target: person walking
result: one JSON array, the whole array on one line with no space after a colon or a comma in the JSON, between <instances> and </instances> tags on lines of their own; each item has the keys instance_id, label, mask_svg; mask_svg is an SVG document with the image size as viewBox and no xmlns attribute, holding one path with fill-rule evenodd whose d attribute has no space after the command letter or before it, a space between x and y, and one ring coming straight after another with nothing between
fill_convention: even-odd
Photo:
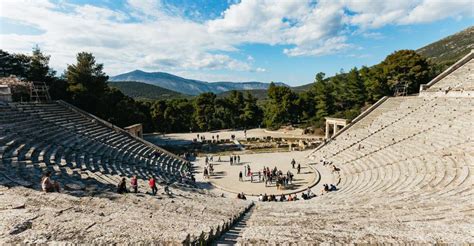
<instances>
[{"instance_id":1,"label":"person walking","mask_svg":"<svg viewBox=\"0 0 474 246\"><path fill-rule=\"evenodd\" d=\"M300 174L301 166L299 162L297 168L297 173Z\"/></svg>"},{"instance_id":2,"label":"person walking","mask_svg":"<svg viewBox=\"0 0 474 246\"><path fill-rule=\"evenodd\" d=\"M149 180L149 185L151 189L153 197L154 196L155 196L158 190L156 185L156 181L154 177L151 177Z\"/></svg>"}]
</instances>

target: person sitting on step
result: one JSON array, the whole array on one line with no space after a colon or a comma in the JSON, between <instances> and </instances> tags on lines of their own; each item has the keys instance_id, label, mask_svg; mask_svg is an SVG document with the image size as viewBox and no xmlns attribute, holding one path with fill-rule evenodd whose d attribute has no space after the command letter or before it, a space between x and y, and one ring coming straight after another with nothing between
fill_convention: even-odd
<instances>
[{"instance_id":1,"label":"person sitting on step","mask_svg":"<svg viewBox=\"0 0 474 246\"><path fill-rule=\"evenodd\" d=\"M60 192L60 185L58 182L54 181L51 180L51 172L47 171L43 176L41 180L41 186L43 191L46 192Z\"/></svg>"},{"instance_id":2,"label":"person sitting on step","mask_svg":"<svg viewBox=\"0 0 474 246\"><path fill-rule=\"evenodd\" d=\"M117 193L121 194L123 193L127 193L126 185L126 181L125 178L122 178L118 185L117 186Z\"/></svg>"}]
</instances>

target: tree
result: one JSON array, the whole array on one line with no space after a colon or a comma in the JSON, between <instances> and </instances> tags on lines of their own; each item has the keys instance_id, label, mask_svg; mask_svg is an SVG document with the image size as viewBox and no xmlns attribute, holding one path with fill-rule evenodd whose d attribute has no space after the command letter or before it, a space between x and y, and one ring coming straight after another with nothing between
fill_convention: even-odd
<instances>
[{"instance_id":1,"label":"tree","mask_svg":"<svg viewBox=\"0 0 474 246\"><path fill-rule=\"evenodd\" d=\"M408 93L414 93L418 92L420 84L425 84L431 79L430 74L430 69L428 61L413 50L401 50L393 53L386 57L386 58L380 65L384 77L386 77L388 85L393 94L396 87L405 83L408 83Z\"/></svg>"},{"instance_id":2,"label":"tree","mask_svg":"<svg viewBox=\"0 0 474 246\"><path fill-rule=\"evenodd\" d=\"M213 93L209 92L207 93L203 93L198 96L195 100L195 106L194 119L198 128L201 130L210 130L214 128L219 122L214 119L215 111L215 103L216 95Z\"/></svg>"},{"instance_id":3,"label":"tree","mask_svg":"<svg viewBox=\"0 0 474 246\"><path fill-rule=\"evenodd\" d=\"M103 64L96 64L95 57L90 53L82 52L77 55L77 63L73 65L68 65L65 75L68 82L68 90L71 94L72 100L75 105L87 111L95 114L100 113L96 106L100 104L100 100L104 93L108 87L107 84L108 76L103 71Z\"/></svg>"},{"instance_id":4,"label":"tree","mask_svg":"<svg viewBox=\"0 0 474 246\"><path fill-rule=\"evenodd\" d=\"M364 82L359 74L359 72L357 68L353 68L348 72L346 77L347 81L347 88L346 99L347 103L350 108L363 106L367 98Z\"/></svg>"},{"instance_id":5,"label":"tree","mask_svg":"<svg viewBox=\"0 0 474 246\"><path fill-rule=\"evenodd\" d=\"M268 89L268 101L265 108L265 123L267 127L277 128L286 123L294 123L299 122L300 118L300 113L297 103L298 95L289 88L284 86L277 86L273 83L271 83Z\"/></svg>"},{"instance_id":6,"label":"tree","mask_svg":"<svg viewBox=\"0 0 474 246\"><path fill-rule=\"evenodd\" d=\"M261 123L263 118L263 112L259 106L257 104L257 98L253 97L251 93L247 92L244 99L244 105L243 112L240 116L240 118L244 128L248 129L247 128L260 126Z\"/></svg>"},{"instance_id":7,"label":"tree","mask_svg":"<svg viewBox=\"0 0 474 246\"><path fill-rule=\"evenodd\" d=\"M30 58L30 62L29 67L27 74L27 78L26 79L30 81L40 81L45 82L48 84L54 79L55 73L49 66L49 64L50 56L44 55L41 51L37 45L33 50L32 55Z\"/></svg>"},{"instance_id":8,"label":"tree","mask_svg":"<svg viewBox=\"0 0 474 246\"><path fill-rule=\"evenodd\" d=\"M322 121L326 116L331 115L334 111L334 103L333 88L331 84L330 85L330 80L324 79L324 73L323 76L319 75L316 76L316 80L314 84L312 89L315 96L314 98L316 108L314 120L318 121Z\"/></svg>"}]
</instances>

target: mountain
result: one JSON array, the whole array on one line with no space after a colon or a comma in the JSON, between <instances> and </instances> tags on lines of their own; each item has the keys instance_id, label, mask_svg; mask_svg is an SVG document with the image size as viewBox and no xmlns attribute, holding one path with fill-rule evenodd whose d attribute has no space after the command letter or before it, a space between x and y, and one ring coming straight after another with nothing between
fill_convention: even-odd
<instances>
[{"instance_id":1,"label":"mountain","mask_svg":"<svg viewBox=\"0 0 474 246\"><path fill-rule=\"evenodd\" d=\"M474 26L473 26L452 35L418 49L416 52L424 56L429 60L437 64L444 66L449 66L453 64L458 60L469 53L471 49L474 49Z\"/></svg>"},{"instance_id":2,"label":"mountain","mask_svg":"<svg viewBox=\"0 0 474 246\"><path fill-rule=\"evenodd\" d=\"M140 82L132 81L119 81L115 82L108 82L109 86L119 89L122 93L135 99L166 99L179 98L186 97L186 95L170 90L161 87Z\"/></svg>"},{"instance_id":3,"label":"mountain","mask_svg":"<svg viewBox=\"0 0 474 246\"><path fill-rule=\"evenodd\" d=\"M430 61L440 66L440 71L442 71L449 66L453 64L461 58L468 54L474 47L474 25L461 31L437 41L427 45L415 51L419 54L425 57ZM296 92L302 92L307 90L311 87L313 83L309 83L301 86L293 87L291 88Z\"/></svg>"},{"instance_id":4,"label":"mountain","mask_svg":"<svg viewBox=\"0 0 474 246\"><path fill-rule=\"evenodd\" d=\"M226 91L235 90L267 89L270 83L254 82L210 82L188 79L171 74L162 72L145 72L140 70L136 70L131 72L126 73L111 77L108 81L136 81L154 85L181 93L191 95L197 95L206 92L221 93ZM275 83L278 85L286 85L282 83Z\"/></svg>"}]
</instances>

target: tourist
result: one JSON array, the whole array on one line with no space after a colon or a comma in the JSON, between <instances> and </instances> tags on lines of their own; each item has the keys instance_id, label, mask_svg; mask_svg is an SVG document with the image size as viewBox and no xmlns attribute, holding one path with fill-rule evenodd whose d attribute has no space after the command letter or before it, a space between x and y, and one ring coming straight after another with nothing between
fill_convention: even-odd
<instances>
[{"instance_id":1,"label":"tourist","mask_svg":"<svg viewBox=\"0 0 474 246\"><path fill-rule=\"evenodd\" d=\"M169 188L169 186L167 183L164 187L164 191L168 196L172 196L172 194Z\"/></svg>"},{"instance_id":2,"label":"tourist","mask_svg":"<svg viewBox=\"0 0 474 246\"><path fill-rule=\"evenodd\" d=\"M206 179L210 177L209 176L208 170L205 166L203 173L205 179L206 177Z\"/></svg>"},{"instance_id":3,"label":"tourist","mask_svg":"<svg viewBox=\"0 0 474 246\"><path fill-rule=\"evenodd\" d=\"M154 177L151 177L149 180L149 185L151 189L152 192L153 193L151 194L155 196L157 192L157 190L158 190L156 185L156 181Z\"/></svg>"},{"instance_id":4,"label":"tourist","mask_svg":"<svg viewBox=\"0 0 474 246\"><path fill-rule=\"evenodd\" d=\"M292 168L293 169L295 169L295 165L296 163L294 159L293 158L291 162Z\"/></svg>"},{"instance_id":5,"label":"tourist","mask_svg":"<svg viewBox=\"0 0 474 246\"><path fill-rule=\"evenodd\" d=\"M286 198L284 194L283 193L280 197L279 201L281 202L286 201Z\"/></svg>"},{"instance_id":6,"label":"tourist","mask_svg":"<svg viewBox=\"0 0 474 246\"><path fill-rule=\"evenodd\" d=\"M134 192L134 193L138 193L138 186L137 179L136 175L134 175L131 180L131 186Z\"/></svg>"},{"instance_id":7,"label":"tourist","mask_svg":"<svg viewBox=\"0 0 474 246\"><path fill-rule=\"evenodd\" d=\"M233 165L233 158L234 157L230 156L230 165Z\"/></svg>"},{"instance_id":8,"label":"tourist","mask_svg":"<svg viewBox=\"0 0 474 246\"><path fill-rule=\"evenodd\" d=\"M244 173L247 177L247 166L244 166Z\"/></svg>"},{"instance_id":9,"label":"tourist","mask_svg":"<svg viewBox=\"0 0 474 246\"><path fill-rule=\"evenodd\" d=\"M240 163L240 156L237 156L237 160L238 158L237 163Z\"/></svg>"},{"instance_id":10,"label":"tourist","mask_svg":"<svg viewBox=\"0 0 474 246\"><path fill-rule=\"evenodd\" d=\"M242 191L241 195L241 199L246 200L246 197L244 193Z\"/></svg>"},{"instance_id":11,"label":"tourist","mask_svg":"<svg viewBox=\"0 0 474 246\"><path fill-rule=\"evenodd\" d=\"M260 183L261 181L261 173L262 172L258 171L258 177Z\"/></svg>"},{"instance_id":12,"label":"tourist","mask_svg":"<svg viewBox=\"0 0 474 246\"><path fill-rule=\"evenodd\" d=\"M258 198L258 201L263 201L263 196L261 193Z\"/></svg>"},{"instance_id":13,"label":"tourist","mask_svg":"<svg viewBox=\"0 0 474 246\"><path fill-rule=\"evenodd\" d=\"M262 199L262 201L265 201L263 202L268 201L268 197L266 193L265 193Z\"/></svg>"},{"instance_id":14,"label":"tourist","mask_svg":"<svg viewBox=\"0 0 474 246\"><path fill-rule=\"evenodd\" d=\"M221 162L221 156L218 157L218 162Z\"/></svg>"},{"instance_id":15,"label":"tourist","mask_svg":"<svg viewBox=\"0 0 474 246\"><path fill-rule=\"evenodd\" d=\"M127 193L126 185L126 181L125 178L122 178L118 185L117 186L117 193L121 194L123 193Z\"/></svg>"},{"instance_id":16,"label":"tourist","mask_svg":"<svg viewBox=\"0 0 474 246\"><path fill-rule=\"evenodd\" d=\"M250 176L251 173L251 169L249 165L247 167L248 176Z\"/></svg>"},{"instance_id":17,"label":"tourist","mask_svg":"<svg viewBox=\"0 0 474 246\"><path fill-rule=\"evenodd\" d=\"M324 189L323 187L323 193L325 193L329 192L329 186L326 184L323 185Z\"/></svg>"},{"instance_id":18,"label":"tourist","mask_svg":"<svg viewBox=\"0 0 474 246\"><path fill-rule=\"evenodd\" d=\"M216 138L216 140L219 141L219 135L217 133Z\"/></svg>"},{"instance_id":19,"label":"tourist","mask_svg":"<svg viewBox=\"0 0 474 246\"><path fill-rule=\"evenodd\" d=\"M311 190L312 189L308 188L307 193L308 194L306 194L308 198L311 198L315 196Z\"/></svg>"},{"instance_id":20,"label":"tourist","mask_svg":"<svg viewBox=\"0 0 474 246\"><path fill-rule=\"evenodd\" d=\"M331 184L330 187L330 189L328 190L332 191L336 191L337 189L335 185L333 184Z\"/></svg>"},{"instance_id":21,"label":"tourist","mask_svg":"<svg viewBox=\"0 0 474 246\"><path fill-rule=\"evenodd\" d=\"M243 175L241 170L239 173L239 181L243 181Z\"/></svg>"},{"instance_id":22,"label":"tourist","mask_svg":"<svg viewBox=\"0 0 474 246\"><path fill-rule=\"evenodd\" d=\"M297 168L297 174L300 174L301 167L300 163L298 163Z\"/></svg>"},{"instance_id":23,"label":"tourist","mask_svg":"<svg viewBox=\"0 0 474 246\"><path fill-rule=\"evenodd\" d=\"M54 181L51 180L51 172L47 171L43 176L41 180L41 186L43 191L46 192L60 192L60 185L58 182Z\"/></svg>"}]
</instances>

